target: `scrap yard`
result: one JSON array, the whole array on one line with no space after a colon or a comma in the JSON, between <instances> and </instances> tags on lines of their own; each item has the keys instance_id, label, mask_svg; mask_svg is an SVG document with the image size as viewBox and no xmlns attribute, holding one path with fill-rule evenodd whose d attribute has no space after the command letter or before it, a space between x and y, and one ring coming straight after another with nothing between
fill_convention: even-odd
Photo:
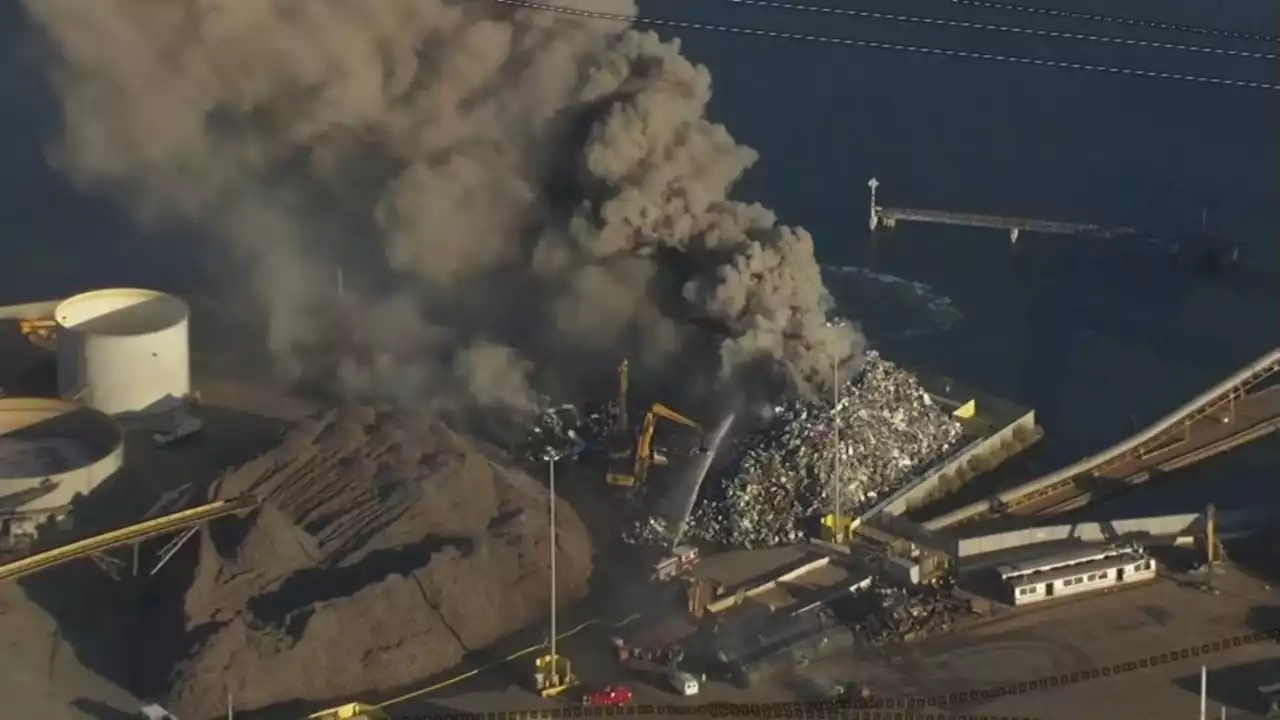
<instances>
[{"instance_id":1,"label":"scrap yard","mask_svg":"<svg viewBox=\"0 0 1280 720\"><path fill-rule=\"evenodd\" d=\"M67 481L77 500L48 501L21 490L9 494L2 579L53 579L63 566L97 569L95 584L145 588L162 603L183 597L185 619L172 642L145 649L149 661L170 668L148 692L180 717L207 717L224 711L229 687L239 712L313 712L336 699L357 698L368 707L390 690L467 667L476 651L535 641L495 671L542 701L616 705L667 692L692 702L749 698L798 676L810 677L801 698L869 702L893 690L831 676L830 668L857 657L1011 619L1029 602L1098 593L1097 578L1119 571L1113 583L1154 579L1161 570L1140 545L1052 550L1001 536L953 538L893 513L912 497L936 498L940 479L988 444L999 460L1009 455L1008 433L980 413L974 398L940 396L938 386L872 352L827 403L812 398L707 417L645 398L622 361L610 397L581 405L546 402L523 441L507 450L477 445L442 424L370 407L298 407L261 454L209 473L203 483L155 493L142 478L161 463L208 456L213 448L246 443L216 418L231 404L226 382L168 381L193 390L147 414L97 411L49 396L5 399L13 408L55 408L52 418L98 413L138 452L118 455L100 491ZM1265 393L1274 353L1183 409L1185 429L1227 400L1247 410L1248 428L1258 425L1247 393ZM128 523L108 503L123 487L153 495L153 511ZM176 411L200 428L179 444L165 442L154 430ZM102 444L97 425L59 421L57 438ZM325 657L341 636L349 662L331 656L319 673L308 658ZM45 332L24 342L38 343L56 364L56 338ZM173 392L133 387L134 406ZM555 540L546 513L549 489L556 489ZM1150 462L1165 462L1174 446L1162 439ZM4 436L9 446L28 437L19 422ZM536 643L566 629L573 628L557 648ZM1031 415L1006 409L1013 428ZM21 454L9 470L27 472L30 461ZM145 291L114 291L116 297L150 298ZM89 536L111 516L117 529ZM348 634L353 621L365 629L357 639ZM425 597L430 614L412 610ZM475 704L451 690L464 708Z\"/></svg>"},{"instance_id":2,"label":"scrap yard","mask_svg":"<svg viewBox=\"0 0 1280 720\"><path fill-rule=\"evenodd\" d=\"M19 0L3 17L6 162L0 208L8 241L0 273L0 709L19 720L524 720L581 717L1149 720L1195 717L1280 720L1280 388L1274 155L1277 37L1252 32L1277 20L1275 2L1109 4L1082 0L884 2L488 0L409 2L170 0L145 12L136 1Z\"/></svg>"},{"instance_id":3,"label":"scrap yard","mask_svg":"<svg viewBox=\"0 0 1280 720\"><path fill-rule=\"evenodd\" d=\"M148 663L172 668L146 684L178 716L204 717L222 710L229 687L241 713L292 702L374 694L465 665L467 655L544 623L551 606L545 495L549 467L570 484L555 520L555 595L564 624L586 617L692 613L696 621L670 641L694 643L658 665L707 670L714 654L697 647L697 619L723 615L731 626L754 623L774 638L767 653L748 662L752 678L794 656L807 621L823 634L875 644L940 626L941 621L911 620L938 614L886 599L874 608L842 601L872 583L872 570L830 549L817 568L806 550L803 574L767 558L771 549L804 548L826 528L847 531L853 520L953 454L968 436L952 410L965 401L929 394L911 373L873 352L841 388L837 405L810 399L707 418L643 398L621 362L613 396L580 406L548 403L519 448L479 448L437 423L367 407L299 410L261 454L230 467L207 468L195 484L167 488L150 477L157 468L207 460L219 449L250 443L218 417L235 409L225 381L162 375L158 386L132 385L129 394L92 394L128 406L99 409L124 432L123 458L102 474L99 489L68 484L76 502L13 504L5 524L9 563L0 567L0 578L48 580L74 570L84 583L143 588L163 604L185 597L182 625L153 627L173 640L142 649ZM578 686L576 672L553 652L527 668L526 681L555 695ZM323 674L308 669L354 618L367 618L349 665L331 657ZM66 339L27 317L13 337L43 349L56 366ZM113 289L88 295L156 303L150 291ZM123 493L153 509L131 519L112 501ZM425 593L431 614L406 613L407 594ZM115 382L113 356L104 356L92 384ZM747 573L715 572L735 551ZM178 444L156 431L181 424L190 429ZM14 402L39 408L40 386ZM165 325L183 312L135 316ZM487 610L472 595L479 588L496 603ZM829 516L836 507L846 521L833 524ZM58 437L81 437L70 425ZM369 620L399 617L389 626ZM55 399L59 386L42 390Z\"/></svg>"}]
</instances>

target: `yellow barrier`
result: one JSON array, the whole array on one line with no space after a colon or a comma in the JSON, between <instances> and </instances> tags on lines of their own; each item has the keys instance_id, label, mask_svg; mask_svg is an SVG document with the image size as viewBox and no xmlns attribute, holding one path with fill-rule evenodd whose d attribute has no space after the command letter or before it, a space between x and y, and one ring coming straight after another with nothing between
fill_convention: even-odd
<instances>
[{"instance_id":1,"label":"yellow barrier","mask_svg":"<svg viewBox=\"0 0 1280 720\"><path fill-rule=\"evenodd\" d=\"M225 516L246 511L258 505L260 501L250 495L217 501L208 504L151 519L84 539L0 566L0 582L12 580L77 559L203 523Z\"/></svg>"}]
</instances>

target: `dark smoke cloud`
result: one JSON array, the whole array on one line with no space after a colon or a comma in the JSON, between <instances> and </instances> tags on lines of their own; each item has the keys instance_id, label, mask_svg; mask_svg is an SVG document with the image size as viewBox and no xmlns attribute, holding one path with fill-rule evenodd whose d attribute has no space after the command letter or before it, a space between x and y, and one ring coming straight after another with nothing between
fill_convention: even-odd
<instances>
[{"instance_id":1,"label":"dark smoke cloud","mask_svg":"<svg viewBox=\"0 0 1280 720\"><path fill-rule=\"evenodd\" d=\"M55 159L83 187L117 196L149 224L195 228L224 242L242 263L264 311L270 349L282 373L334 378L345 391L517 408L532 405L534 380L569 385L629 354L638 372L696 375L701 366L722 377L762 364L794 391L816 392L828 383L833 362L860 358L863 341L855 328L827 324L830 302L806 231L777 226L769 209L727 200L732 186L757 157L704 115L712 87L709 72L651 33L477 0L350 1L341 0L26 0L27 10L49 37L50 68L66 117ZM633 0L559 0L558 5L634 15ZM339 262L351 289L339 302L334 293Z\"/></svg>"}]
</instances>

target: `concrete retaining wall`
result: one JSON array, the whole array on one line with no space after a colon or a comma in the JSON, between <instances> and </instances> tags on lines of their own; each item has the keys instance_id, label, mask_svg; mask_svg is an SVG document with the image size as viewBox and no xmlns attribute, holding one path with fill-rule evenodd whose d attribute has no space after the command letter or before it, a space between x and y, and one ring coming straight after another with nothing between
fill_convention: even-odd
<instances>
[{"instance_id":1,"label":"concrete retaining wall","mask_svg":"<svg viewBox=\"0 0 1280 720\"><path fill-rule=\"evenodd\" d=\"M832 559L828 556L824 556L808 562L769 581L724 597L707 605L706 610L713 613L719 613L736 605L744 598L757 596L776 588L779 583L785 583L829 564Z\"/></svg>"},{"instance_id":2,"label":"concrete retaining wall","mask_svg":"<svg viewBox=\"0 0 1280 720\"><path fill-rule=\"evenodd\" d=\"M1091 522L1025 529L958 540L957 557L961 559L1043 543L1068 540L1096 543L1112 541L1124 538L1140 539L1146 537L1173 539L1180 537L1201 535L1204 531L1204 513L1196 513L1125 519L1103 522ZM1218 512L1219 535L1226 535L1254 530L1274 519L1280 511L1268 508Z\"/></svg>"},{"instance_id":3,"label":"concrete retaining wall","mask_svg":"<svg viewBox=\"0 0 1280 720\"><path fill-rule=\"evenodd\" d=\"M1044 435L1036 424L1035 410L1030 410L990 436L976 440L942 463L930 469L921 477L901 489L882 504L881 511L902 515L956 491L975 476L991 470L1024 450Z\"/></svg>"}]
</instances>

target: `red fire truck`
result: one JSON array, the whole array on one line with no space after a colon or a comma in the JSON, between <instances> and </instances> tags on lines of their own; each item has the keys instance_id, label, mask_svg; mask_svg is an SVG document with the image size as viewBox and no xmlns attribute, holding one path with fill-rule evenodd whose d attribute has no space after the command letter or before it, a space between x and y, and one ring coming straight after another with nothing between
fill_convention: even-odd
<instances>
[{"instance_id":1,"label":"red fire truck","mask_svg":"<svg viewBox=\"0 0 1280 720\"><path fill-rule=\"evenodd\" d=\"M629 705L632 700L632 692L630 688L620 685L611 685L586 693L583 698L583 706L622 706Z\"/></svg>"}]
</instances>

